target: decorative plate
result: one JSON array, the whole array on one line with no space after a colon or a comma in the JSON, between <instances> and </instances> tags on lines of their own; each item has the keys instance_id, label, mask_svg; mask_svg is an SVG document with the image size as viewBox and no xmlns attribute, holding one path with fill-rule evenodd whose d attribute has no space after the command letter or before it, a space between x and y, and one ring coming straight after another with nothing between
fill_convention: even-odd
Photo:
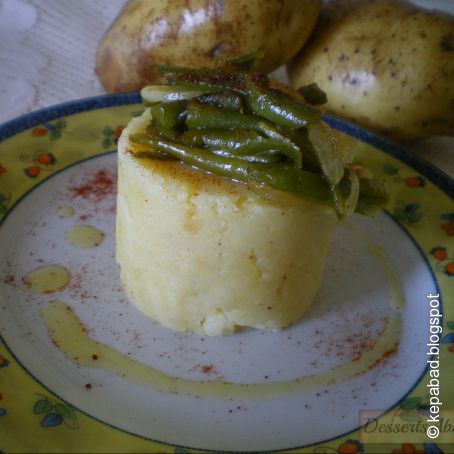
<instances>
[{"instance_id":1,"label":"decorative plate","mask_svg":"<svg viewBox=\"0 0 454 454\"><path fill-rule=\"evenodd\" d=\"M354 215L336 228L321 289L312 309L299 324L280 332L247 331L228 337L208 337L174 332L141 315L123 296L115 256L115 224L116 142L123 127L142 110L137 94L96 97L64 104L27 115L0 126L0 449L6 452L164 452L179 453L207 451L259 452L270 451L345 453L370 452L452 452L453 433L436 418L437 410L449 423L449 409L454 408L454 287L454 242L453 183L446 175L412 154L364 130L335 118L326 118L357 151L358 160L370 167L376 176L386 180L392 196L386 211L373 219ZM429 425L438 425L439 434L429 432ZM425 423L432 414L437 423Z\"/></svg>"}]
</instances>

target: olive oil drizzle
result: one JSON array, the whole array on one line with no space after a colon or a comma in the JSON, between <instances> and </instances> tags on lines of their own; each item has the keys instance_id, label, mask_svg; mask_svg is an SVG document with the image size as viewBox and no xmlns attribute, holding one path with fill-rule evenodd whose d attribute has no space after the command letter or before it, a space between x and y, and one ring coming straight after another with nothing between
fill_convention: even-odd
<instances>
[{"instance_id":1,"label":"olive oil drizzle","mask_svg":"<svg viewBox=\"0 0 454 454\"><path fill-rule=\"evenodd\" d=\"M400 317L394 312L389 319L383 332L373 347L354 360L322 373L288 380L260 383L237 383L214 380L197 381L173 376L129 358L120 352L104 344L90 338L83 324L69 306L62 302L57 301L43 307L41 315L54 345L58 347L67 358L81 366L105 369L134 382L167 393L175 393L222 400L265 399L286 396L309 389L324 387L362 374L380 362L387 354L395 349L400 334ZM92 360L95 353L96 361Z\"/></svg>"},{"instance_id":2,"label":"olive oil drizzle","mask_svg":"<svg viewBox=\"0 0 454 454\"><path fill-rule=\"evenodd\" d=\"M65 237L67 241L76 246L87 249L89 248L93 248L100 245L103 241L105 236L103 232L95 227L89 225L79 224L73 226L69 228L65 231Z\"/></svg>"},{"instance_id":3,"label":"olive oil drizzle","mask_svg":"<svg viewBox=\"0 0 454 454\"><path fill-rule=\"evenodd\" d=\"M23 280L31 293L44 294L62 291L69 283L71 276L69 272L65 267L58 265L48 265L46 266L42 266L35 269L25 275Z\"/></svg>"}]
</instances>

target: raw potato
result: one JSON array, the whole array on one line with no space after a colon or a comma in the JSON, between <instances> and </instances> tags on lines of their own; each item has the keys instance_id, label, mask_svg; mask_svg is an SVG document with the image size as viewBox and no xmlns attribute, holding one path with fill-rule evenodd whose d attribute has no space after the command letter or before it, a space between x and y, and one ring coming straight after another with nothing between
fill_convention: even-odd
<instances>
[{"instance_id":1,"label":"raw potato","mask_svg":"<svg viewBox=\"0 0 454 454\"><path fill-rule=\"evenodd\" d=\"M299 51L314 28L321 8L322 0L153 0L130 0L102 39L97 52L96 71L107 92L139 90L146 84L158 80L151 66L157 63L165 63L199 67L211 67L218 57L240 56L259 49L264 50L264 57L257 69L265 72L270 71L285 63Z\"/></svg>"},{"instance_id":2,"label":"raw potato","mask_svg":"<svg viewBox=\"0 0 454 454\"><path fill-rule=\"evenodd\" d=\"M120 138L118 155L119 175L116 240L117 244L117 260L121 267L121 280L129 298L143 313L176 330L186 330L209 335L229 334L241 327L252 327L271 330L283 328L299 320L310 306L319 288L332 230L337 222L332 209L305 202L295 196L280 194L277 199L266 200L244 184L235 183L217 176L195 170L178 162L134 157L128 150L128 136L143 129L151 118L147 112L143 116L132 120Z\"/></svg>"},{"instance_id":3,"label":"raw potato","mask_svg":"<svg viewBox=\"0 0 454 454\"><path fill-rule=\"evenodd\" d=\"M393 0L334 0L323 9L319 23L309 43L289 66L289 76L294 88L316 81L328 96L327 111L353 121L402 141L408 141L421 137L435 135L454 135L454 17L442 13L423 10L403 1Z\"/></svg>"}]
</instances>

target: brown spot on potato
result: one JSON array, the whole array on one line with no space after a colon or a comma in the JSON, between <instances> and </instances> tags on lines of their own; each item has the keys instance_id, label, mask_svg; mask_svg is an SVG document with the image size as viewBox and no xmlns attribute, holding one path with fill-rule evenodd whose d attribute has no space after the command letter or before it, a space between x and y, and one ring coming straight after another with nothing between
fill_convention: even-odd
<instances>
[{"instance_id":1,"label":"brown spot on potato","mask_svg":"<svg viewBox=\"0 0 454 454\"><path fill-rule=\"evenodd\" d=\"M451 34L443 36L440 42L440 47L443 53L444 52L452 52L454 49L454 34Z\"/></svg>"},{"instance_id":2,"label":"brown spot on potato","mask_svg":"<svg viewBox=\"0 0 454 454\"><path fill-rule=\"evenodd\" d=\"M224 53L226 49L227 45L223 42L218 42L213 48L209 50L208 55L208 57L213 58L217 58L221 57Z\"/></svg>"}]
</instances>

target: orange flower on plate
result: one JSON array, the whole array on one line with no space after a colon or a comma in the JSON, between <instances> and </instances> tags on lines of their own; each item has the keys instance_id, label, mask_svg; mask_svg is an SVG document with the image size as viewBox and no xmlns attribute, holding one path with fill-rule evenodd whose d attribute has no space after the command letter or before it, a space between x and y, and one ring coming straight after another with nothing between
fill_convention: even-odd
<instances>
[{"instance_id":1,"label":"orange flower on plate","mask_svg":"<svg viewBox=\"0 0 454 454\"><path fill-rule=\"evenodd\" d=\"M51 153L46 152L42 152L35 156L35 162L42 165L47 166L51 165L51 164L55 163L56 159L55 158Z\"/></svg>"},{"instance_id":2,"label":"orange flower on plate","mask_svg":"<svg viewBox=\"0 0 454 454\"><path fill-rule=\"evenodd\" d=\"M454 262L450 262L446 264L444 271L448 276L454 276Z\"/></svg>"},{"instance_id":3,"label":"orange flower on plate","mask_svg":"<svg viewBox=\"0 0 454 454\"><path fill-rule=\"evenodd\" d=\"M124 126L120 126L122 125L118 126L117 127L114 132L115 133L113 133L116 140L118 140L124 128Z\"/></svg>"},{"instance_id":4,"label":"orange flower on plate","mask_svg":"<svg viewBox=\"0 0 454 454\"><path fill-rule=\"evenodd\" d=\"M36 178L40 173L41 169L37 166L31 166L25 169L24 170L25 174L30 177L32 178Z\"/></svg>"},{"instance_id":5,"label":"orange flower on plate","mask_svg":"<svg viewBox=\"0 0 454 454\"><path fill-rule=\"evenodd\" d=\"M32 130L32 136L37 137L41 137L47 134L47 129L43 127L39 126Z\"/></svg>"},{"instance_id":6,"label":"orange flower on plate","mask_svg":"<svg viewBox=\"0 0 454 454\"><path fill-rule=\"evenodd\" d=\"M424 451L418 450L417 451L413 444L405 443L407 444L402 444L401 449L395 450L392 451L392 454L424 454Z\"/></svg>"},{"instance_id":7,"label":"orange flower on plate","mask_svg":"<svg viewBox=\"0 0 454 454\"><path fill-rule=\"evenodd\" d=\"M338 454L356 454L361 453L365 450L364 449L363 445L356 440L348 440L338 446L337 450Z\"/></svg>"},{"instance_id":8,"label":"orange flower on plate","mask_svg":"<svg viewBox=\"0 0 454 454\"><path fill-rule=\"evenodd\" d=\"M454 234L454 221L449 221L449 222L442 224L441 225L442 229L445 230L446 234L449 236L453 236Z\"/></svg>"}]
</instances>

